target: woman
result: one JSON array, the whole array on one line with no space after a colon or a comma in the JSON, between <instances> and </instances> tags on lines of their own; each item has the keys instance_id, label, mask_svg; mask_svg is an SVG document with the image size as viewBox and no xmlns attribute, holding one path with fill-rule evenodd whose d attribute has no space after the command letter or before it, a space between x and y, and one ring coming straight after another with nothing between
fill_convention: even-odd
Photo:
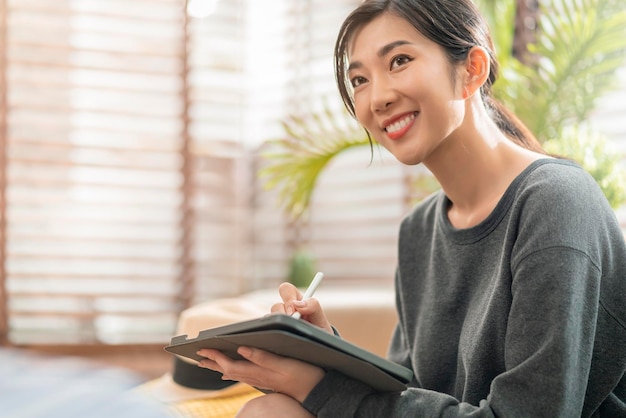
<instances>
[{"instance_id":1,"label":"woman","mask_svg":"<svg viewBox=\"0 0 626 418\"><path fill-rule=\"evenodd\" d=\"M549 417L599 416L626 416L626 243L614 215L594 180L575 163L547 156L524 126L491 98L491 88L498 73L488 29L471 0L367 0L345 20L334 51L339 88L347 107L369 134L404 164L424 164L440 182L441 190L423 202L401 223L396 287L399 322L390 345L389 358L413 370L415 378L402 393L381 393L338 373L247 347L239 351L248 361L232 361L216 351L202 350L202 366L223 372L226 377L276 392L251 401L240 412L240 416L477 417L510 416ZM300 312L304 319L333 332L317 300L300 301L301 295L290 285L280 286L283 303L273 306L272 312Z\"/></svg>"}]
</instances>

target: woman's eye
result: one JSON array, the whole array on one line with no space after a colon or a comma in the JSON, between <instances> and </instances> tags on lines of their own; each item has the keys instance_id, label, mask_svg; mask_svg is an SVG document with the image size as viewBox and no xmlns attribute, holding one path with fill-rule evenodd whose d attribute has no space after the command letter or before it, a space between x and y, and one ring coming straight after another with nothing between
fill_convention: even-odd
<instances>
[{"instance_id":1,"label":"woman's eye","mask_svg":"<svg viewBox=\"0 0 626 418\"><path fill-rule=\"evenodd\" d=\"M405 55L399 55L394 57L393 57L391 61L391 67L392 69L403 65L413 60L409 57Z\"/></svg>"},{"instance_id":2,"label":"woman's eye","mask_svg":"<svg viewBox=\"0 0 626 418\"><path fill-rule=\"evenodd\" d=\"M366 82L366 80L365 78L360 76L356 76L351 79L351 84L353 88L355 88Z\"/></svg>"}]
</instances>

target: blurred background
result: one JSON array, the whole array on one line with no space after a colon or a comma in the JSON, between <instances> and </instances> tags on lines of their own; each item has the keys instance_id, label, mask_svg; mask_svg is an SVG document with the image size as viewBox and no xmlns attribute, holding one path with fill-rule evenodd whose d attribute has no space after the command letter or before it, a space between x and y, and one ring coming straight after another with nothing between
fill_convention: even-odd
<instances>
[{"instance_id":1,"label":"blurred background","mask_svg":"<svg viewBox=\"0 0 626 418\"><path fill-rule=\"evenodd\" d=\"M326 272L325 286L392 286L398 224L420 194L414 185L423 173L400 165L376 146L371 160L369 147L350 147L326 162L318 177L305 215L296 216L280 204L278 189L268 189L260 172L272 162L264 153L271 141L286 137L294 118L322 113L339 115L331 130L354 132L354 125L346 118L334 84L332 53L337 27L359 0L29 0L0 0L0 345L100 358L137 368L148 377L158 376L170 365L161 349L173 335L180 310L201 302L274 286L290 278L299 265ZM604 136L622 167L626 166L626 66L620 64L613 83L585 116L585 125ZM618 204L615 211L626 228L625 206ZM536 29L528 20L525 34Z\"/></svg>"}]
</instances>

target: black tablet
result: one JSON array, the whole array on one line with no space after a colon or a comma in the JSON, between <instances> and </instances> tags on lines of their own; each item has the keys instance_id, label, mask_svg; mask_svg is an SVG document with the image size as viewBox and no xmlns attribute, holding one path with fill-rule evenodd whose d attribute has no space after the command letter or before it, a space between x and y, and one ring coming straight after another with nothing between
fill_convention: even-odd
<instances>
[{"instance_id":1,"label":"black tablet","mask_svg":"<svg viewBox=\"0 0 626 418\"><path fill-rule=\"evenodd\" d=\"M165 351L198 361L203 359L195 353L202 348L210 348L220 350L233 359L242 358L235 352L239 346L247 346L259 348L279 355L294 358L317 365L325 369L334 369L348 376L366 383L379 391L403 391L413 375L411 370L365 350L305 321L281 314L272 314L264 317L201 331L197 337L189 339L187 335L174 336Z\"/></svg>"}]
</instances>

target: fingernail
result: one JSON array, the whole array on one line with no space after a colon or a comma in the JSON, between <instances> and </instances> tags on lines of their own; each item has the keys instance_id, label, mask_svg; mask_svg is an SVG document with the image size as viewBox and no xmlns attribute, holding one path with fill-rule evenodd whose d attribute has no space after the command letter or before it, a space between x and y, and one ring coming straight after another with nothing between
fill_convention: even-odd
<instances>
[{"instance_id":1,"label":"fingernail","mask_svg":"<svg viewBox=\"0 0 626 418\"><path fill-rule=\"evenodd\" d=\"M252 353L252 349L248 347L239 347L237 351L241 356L246 358L250 356Z\"/></svg>"}]
</instances>

